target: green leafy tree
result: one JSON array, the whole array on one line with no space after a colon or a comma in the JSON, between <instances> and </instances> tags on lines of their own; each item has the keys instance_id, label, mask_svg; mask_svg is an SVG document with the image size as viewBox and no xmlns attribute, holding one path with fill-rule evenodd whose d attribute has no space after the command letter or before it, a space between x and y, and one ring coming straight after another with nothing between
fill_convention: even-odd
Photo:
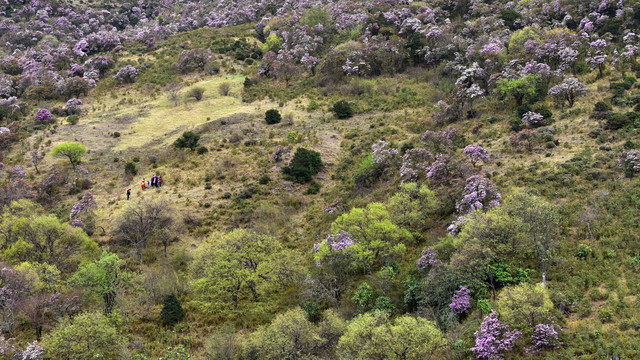
<instances>
[{"instance_id":1,"label":"green leafy tree","mask_svg":"<svg viewBox=\"0 0 640 360\"><path fill-rule=\"evenodd\" d=\"M280 123L282 119L281 115L279 111L275 109L270 109L265 112L265 119L266 123L270 125Z\"/></svg>"},{"instance_id":2,"label":"green leafy tree","mask_svg":"<svg viewBox=\"0 0 640 360\"><path fill-rule=\"evenodd\" d=\"M511 216L519 219L524 226L524 230L529 248L533 250L537 256L542 276L542 285L546 284L547 275L549 263L553 258L553 254L559 245L560 221L560 215L557 208L545 200L539 197L523 191L520 191L505 199L505 209Z\"/></svg>"},{"instance_id":3,"label":"green leafy tree","mask_svg":"<svg viewBox=\"0 0 640 360\"><path fill-rule=\"evenodd\" d=\"M380 264L384 260L401 254L407 249L403 242L413 240L412 234L392 222L390 214L384 205L379 203L371 203L365 208L354 208L349 213L341 215L331 226L331 232L335 235L343 231L347 233L354 239L355 243L347 249L353 256L353 265L358 268L370 271L375 264ZM316 255L316 261L328 256L326 246L322 246Z\"/></svg>"},{"instance_id":4,"label":"green leafy tree","mask_svg":"<svg viewBox=\"0 0 640 360\"><path fill-rule=\"evenodd\" d=\"M43 339L43 343L47 351L48 356L53 359L68 360L109 359L118 359L124 347L124 339L118 335L117 330L103 314L90 312L81 314L73 318L73 322L69 319L65 320L50 334Z\"/></svg>"},{"instance_id":5,"label":"green leafy tree","mask_svg":"<svg viewBox=\"0 0 640 360\"><path fill-rule=\"evenodd\" d=\"M522 77L513 79L503 78L497 81L496 92L505 102L510 96L516 100L516 106L521 106L525 97L527 96L531 97L537 94L537 84L541 78L535 74L530 74Z\"/></svg>"},{"instance_id":6,"label":"green leafy tree","mask_svg":"<svg viewBox=\"0 0 640 360\"><path fill-rule=\"evenodd\" d=\"M86 147L80 143L74 142L65 142L59 144L54 147L51 153L53 157L60 158L67 158L70 162L75 172L76 166L81 163L82 158L86 153Z\"/></svg>"},{"instance_id":7,"label":"green leafy tree","mask_svg":"<svg viewBox=\"0 0 640 360\"><path fill-rule=\"evenodd\" d=\"M360 285L352 297L352 301L356 304L361 312L365 312L369 310L371 306L373 299L374 292L372 288L369 284L365 282Z\"/></svg>"},{"instance_id":8,"label":"green leafy tree","mask_svg":"<svg viewBox=\"0 0 640 360\"><path fill-rule=\"evenodd\" d=\"M271 236L242 229L236 229L229 233L215 233L198 248L193 264L194 279L192 283L196 296L196 305L207 310L215 311L232 308L237 311L241 300L250 300L257 304L269 293L277 292L301 281L302 271L300 256L294 252L284 249L277 239Z\"/></svg>"},{"instance_id":9,"label":"green leafy tree","mask_svg":"<svg viewBox=\"0 0 640 360\"><path fill-rule=\"evenodd\" d=\"M81 228L73 228L69 224L60 222L58 218L53 215L43 215L44 211L41 207L27 200L22 200L18 202L13 202L0 217L0 243L4 251L4 259L17 263L27 261L37 263L46 263L54 265L61 271L74 271L80 262L87 260L98 254L98 247Z\"/></svg>"},{"instance_id":10,"label":"green leafy tree","mask_svg":"<svg viewBox=\"0 0 640 360\"><path fill-rule=\"evenodd\" d=\"M497 269L494 265L506 259L514 259L520 256L525 260L528 251L525 239L524 224L517 218L509 215L503 207L495 207L485 213L479 211L469 215L460 234L454 240L454 245L460 250L452 256L451 263L452 268L461 273L466 275L467 280L474 282L486 281L492 290L494 299L498 288L500 284L497 280Z\"/></svg>"},{"instance_id":11,"label":"green leafy tree","mask_svg":"<svg viewBox=\"0 0 640 360\"><path fill-rule=\"evenodd\" d=\"M352 117L354 112L352 108L351 104L344 100L340 100L333 105L332 110L337 118L340 119L347 119Z\"/></svg>"},{"instance_id":12,"label":"green leafy tree","mask_svg":"<svg viewBox=\"0 0 640 360\"><path fill-rule=\"evenodd\" d=\"M110 314L115 306L117 296L123 289L130 280L130 274L121 268L123 261L115 254L104 251L99 259L91 263L83 265L80 268L68 281L71 286L84 288L86 293L96 294L102 298L104 305L104 310L105 314Z\"/></svg>"},{"instance_id":13,"label":"green leafy tree","mask_svg":"<svg viewBox=\"0 0 640 360\"><path fill-rule=\"evenodd\" d=\"M304 359L311 355L322 342L317 330L312 322L307 319L304 311L299 308L295 308L282 314L277 315L273 322L268 326L260 328L252 334L246 345L245 353L245 357L251 359L267 359L271 360L286 359Z\"/></svg>"},{"instance_id":14,"label":"green leafy tree","mask_svg":"<svg viewBox=\"0 0 640 360\"><path fill-rule=\"evenodd\" d=\"M297 183L305 183L311 181L313 176L318 173L323 164L319 153L314 151L303 148L298 148L295 153L294 156L288 166L283 167L283 172L286 177Z\"/></svg>"},{"instance_id":15,"label":"green leafy tree","mask_svg":"<svg viewBox=\"0 0 640 360\"><path fill-rule=\"evenodd\" d=\"M161 313L164 325L168 326L172 326L183 320L185 316L185 313L178 298L173 294L169 294L165 299Z\"/></svg>"},{"instance_id":16,"label":"green leafy tree","mask_svg":"<svg viewBox=\"0 0 640 360\"><path fill-rule=\"evenodd\" d=\"M339 341L338 348L339 359L364 359L419 360L440 359L444 357L443 351L446 341L442 333L433 322L420 318L415 318L411 316L401 316L392 321L387 312L378 311L359 315L349 324L346 331Z\"/></svg>"},{"instance_id":17,"label":"green leafy tree","mask_svg":"<svg viewBox=\"0 0 640 360\"><path fill-rule=\"evenodd\" d=\"M525 333L532 333L536 325L547 322L553 308L553 305L546 287L540 284L535 285L531 284L521 284L516 286L505 288L498 297L497 304L497 308L502 320Z\"/></svg>"},{"instance_id":18,"label":"green leafy tree","mask_svg":"<svg viewBox=\"0 0 640 360\"><path fill-rule=\"evenodd\" d=\"M191 131L188 131L183 133L181 137L177 139L174 143L174 148L188 148L194 151L198 147L198 143L200 139L200 135L197 134Z\"/></svg>"},{"instance_id":19,"label":"green leafy tree","mask_svg":"<svg viewBox=\"0 0 640 360\"><path fill-rule=\"evenodd\" d=\"M433 222L433 216L437 206L435 194L424 185L419 185L415 183L406 183L401 186L399 191L392 197L389 203L389 209L393 222L398 225L408 229L423 230L427 229Z\"/></svg>"}]
</instances>

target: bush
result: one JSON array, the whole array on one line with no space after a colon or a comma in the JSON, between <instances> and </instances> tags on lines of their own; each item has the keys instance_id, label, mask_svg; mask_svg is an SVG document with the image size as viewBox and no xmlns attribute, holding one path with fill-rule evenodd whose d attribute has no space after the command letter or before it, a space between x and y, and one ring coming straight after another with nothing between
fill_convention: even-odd
<instances>
[{"instance_id":1,"label":"bush","mask_svg":"<svg viewBox=\"0 0 640 360\"><path fill-rule=\"evenodd\" d=\"M627 125L631 122L627 114L617 113L612 113L607 116L606 124L605 125L605 129L612 130L617 130Z\"/></svg>"},{"instance_id":2,"label":"bush","mask_svg":"<svg viewBox=\"0 0 640 360\"><path fill-rule=\"evenodd\" d=\"M601 112L612 111L612 106L603 101L599 101L595 104L593 112Z\"/></svg>"},{"instance_id":3,"label":"bush","mask_svg":"<svg viewBox=\"0 0 640 360\"><path fill-rule=\"evenodd\" d=\"M193 98L197 101L198 101L202 100L205 89L201 87L194 87L189 90L186 95L187 98Z\"/></svg>"},{"instance_id":4,"label":"bush","mask_svg":"<svg viewBox=\"0 0 640 360\"><path fill-rule=\"evenodd\" d=\"M271 178L266 174L262 176L258 179L259 184L264 185L268 184L271 180Z\"/></svg>"},{"instance_id":5,"label":"bush","mask_svg":"<svg viewBox=\"0 0 640 360\"><path fill-rule=\"evenodd\" d=\"M231 86L229 82L222 82L218 87L218 91L221 96L227 96L229 95L231 90ZM246 86L246 79L245 81L245 88Z\"/></svg>"},{"instance_id":6,"label":"bush","mask_svg":"<svg viewBox=\"0 0 640 360\"><path fill-rule=\"evenodd\" d=\"M314 180L311 180L311 182L309 186L305 192L303 193L306 195L313 195L317 194L320 190L321 186L322 185Z\"/></svg>"},{"instance_id":7,"label":"bush","mask_svg":"<svg viewBox=\"0 0 640 360\"><path fill-rule=\"evenodd\" d=\"M339 100L341 101L336 102L333 107L332 110L337 118L340 119L344 119L351 118L353 115L353 111L352 107L348 102L344 100Z\"/></svg>"},{"instance_id":8,"label":"bush","mask_svg":"<svg viewBox=\"0 0 640 360\"><path fill-rule=\"evenodd\" d=\"M192 150L195 150L198 146L198 142L200 138L200 135L193 133L195 132L187 131L189 132L184 132L182 136L175 141L174 146L177 148L188 148Z\"/></svg>"},{"instance_id":9,"label":"bush","mask_svg":"<svg viewBox=\"0 0 640 360\"><path fill-rule=\"evenodd\" d=\"M197 153L200 155L204 154L208 152L208 149L204 146L200 146L199 148L198 146Z\"/></svg>"},{"instance_id":10,"label":"bush","mask_svg":"<svg viewBox=\"0 0 640 360\"><path fill-rule=\"evenodd\" d=\"M68 117L67 117L66 121L71 125L75 125L79 122L79 118L78 115L72 115Z\"/></svg>"},{"instance_id":11,"label":"bush","mask_svg":"<svg viewBox=\"0 0 640 360\"><path fill-rule=\"evenodd\" d=\"M294 156L289 165L283 168L283 172L286 178L298 183L305 183L311 181L313 175L318 173L323 164L319 153L314 151L303 148L298 148Z\"/></svg>"},{"instance_id":12,"label":"bush","mask_svg":"<svg viewBox=\"0 0 640 360\"><path fill-rule=\"evenodd\" d=\"M275 109L272 109L265 112L265 119L266 123L270 125L280 123L282 119L281 115L279 111Z\"/></svg>"},{"instance_id":13,"label":"bush","mask_svg":"<svg viewBox=\"0 0 640 360\"><path fill-rule=\"evenodd\" d=\"M138 174L138 172L137 168L133 162L126 162L124 170L126 175L127 174L134 176Z\"/></svg>"},{"instance_id":14,"label":"bush","mask_svg":"<svg viewBox=\"0 0 640 360\"><path fill-rule=\"evenodd\" d=\"M185 313L182 307L180 302L174 294L166 296L161 314L162 319L165 326L172 326L183 320Z\"/></svg>"},{"instance_id":15,"label":"bush","mask_svg":"<svg viewBox=\"0 0 640 360\"><path fill-rule=\"evenodd\" d=\"M317 322L321 320L322 318L322 314L320 306L314 301L307 301L302 304L302 308L305 312L307 316L307 319L312 322Z\"/></svg>"}]
</instances>

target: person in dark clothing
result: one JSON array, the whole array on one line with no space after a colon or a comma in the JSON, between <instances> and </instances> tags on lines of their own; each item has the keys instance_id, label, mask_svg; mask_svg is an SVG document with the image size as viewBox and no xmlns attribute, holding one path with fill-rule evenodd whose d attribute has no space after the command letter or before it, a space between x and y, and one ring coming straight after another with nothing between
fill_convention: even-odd
<instances>
[{"instance_id":1,"label":"person in dark clothing","mask_svg":"<svg viewBox=\"0 0 640 360\"><path fill-rule=\"evenodd\" d=\"M158 182L159 180L159 186L161 187L163 183L162 175L161 177L160 175Z\"/></svg>"},{"instance_id":2,"label":"person in dark clothing","mask_svg":"<svg viewBox=\"0 0 640 360\"><path fill-rule=\"evenodd\" d=\"M128 199L129 201L131 193L131 189L128 189L126 193L127 197L127 201Z\"/></svg>"},{"instance_id":3,"label":"person in dark clothing","mask_svg":"<svg viewBox=\"0 0 640 360\"><path fill-rule=\"evenodd\" d=\"M156 178L157 179L155 175L153 175L151 179L151 187L155 187L156 185L156 180L157 182Z\"/></svg>"}]
</instances>

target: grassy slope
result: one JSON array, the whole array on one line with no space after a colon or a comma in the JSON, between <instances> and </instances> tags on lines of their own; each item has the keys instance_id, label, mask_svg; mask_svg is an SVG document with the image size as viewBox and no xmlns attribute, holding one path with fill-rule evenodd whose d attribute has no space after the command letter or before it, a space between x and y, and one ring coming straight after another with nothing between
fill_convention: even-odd
<instances>
[{"instance_id":1,"label":"grassy slope","mask_svg":"<svg viewBox=\"0 0 640 360\"><path fill-rule=\"evenodd\" d=\"M294 116L294 125L267 126L263 120L264 110L280 106L269 99L245 104L241 100L243 76L221 75L187 79L188 83L206 88L204 100L175 106L162 94L150 94L129 86L115 89L112 97L87 97L85 108L90 110L77 126L62 124L44 137L39 133L17 145L11 156L17 162L35 142L43 141L43 150L49 152L53 145L62 141L78 141L85 144L90 151L83 164L90 172L89 177L95 184L91 190L99 205L99 223L107 232L94 238L108 244L111 225L115 217L125 206L125 190L132 187L134 198L169 196L181 214L202 220L200 225L181 233L180 241L170 246L170 255L185 247L193 248L212 231L231 227L238 223L232 199L224 199L223 194L229 192L235 195L249 183L256 183L260 176L267 174L274 180L256 195L253 202L256 206L249 221L250 225L281 236L288 245L307 253L312 243L324 237L334 217L322 214L321 207L323 201L329 202L344 192L344 186L333 178L338 162L349 156L349 148L370 138L377 140L382 137L396 144L416 140L424 129L434 127L427 121L430 106L362 114L346 121L335 120L326 110L304 111L308 101L304 98L286 102L280 111ZM593 104L607 95L605 79L590 84L592 91L569 111L554 111L560 148L515 155L507 143L510 132L507 120L510 114L495 102L478 103L479 118L455 124L470 142L486 146L493 160L484 167L502 190L511 185L526 186L532 164L538 164L539 171L551 170L583 151L586 145L596 150L600 144L586 135L598 122L587 117ZM279 169L269 158L276 146L288 144L287 133L296 131L305 137L300 145L319 151L327 165L317 178L324 185L319 196L302 196L304 187L283 181ZM434 89L426 81L404 76L364 81L375 87L372 95L353 98L360 102L390 98L379 93L378 86L400 87L406 84L423 87L431 95ZM212 150L204 155L174 150L171 144L185 130L201 130L206 126L201 143ZM211 322L191 312L188 328L182 336L193 336L195 347L202 348L204 337L211 331ZM372 200L385 201L398 183L391 180L350 201L350 205L361 206ZM154 333L159 309L156 305L147 315L140 307L140 318L133 326L143 334ZM163 175L166 186L159 190L139 191L140 177L150 178L155 172ZM140 174L134 178L124 177L124 163L138 156ZM547 195L567 202L566 194L540 184L539 188ZM232 95L225 97L218 95L217 86L224 81L232 82ZM572 328L584 326L584 320L572 315L566 327ZM153 262L155 255L149 254L146 258L150 267L161 268L163 261ZM314 94L323 110L333 101ZM41 169L64 161L46 157ZM166 332L162 344L177 341L176 335ZM595 317L603 302L595 301L590 317ZM426 243L432 243L444 232L439 228ZM57 208L69 207L76 201L72 196ZM619 138L607 145L617 147L627 139ZM491 115L501 119L492 125L485 120ZM204 189L205 178L211 178L211 190ZM480 123L484 124L476 134L470 131ZM627 295L624 301L635 302L635 295ZM157 168L153 167L150 157L157 158ZM256 145L244 145L247 140L256 140ZM122 135L118 138L111 136L115 131ZM628 289L624 280L621 288ZM229 139L240 139L232 144ZM604 284L597 285L605 291Z\"/></svg>"}]
</instances>

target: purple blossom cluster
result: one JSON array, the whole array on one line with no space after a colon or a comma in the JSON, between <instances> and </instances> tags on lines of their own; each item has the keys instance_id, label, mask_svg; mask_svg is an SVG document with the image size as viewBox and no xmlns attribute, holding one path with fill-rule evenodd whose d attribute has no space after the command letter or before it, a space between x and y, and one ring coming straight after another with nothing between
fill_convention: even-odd
<instances>
[{"instance_id":1,"label":"purple blossom cluster","mask_svg":"<svg viewBox=\"0 0 640 360\"><path fill-rule=\"evenodd\" d=\"M290 155L291 151L290 145L286 147L278 146L272 155L271 158L277 163L287 159Z\"/></svg>"},{"instance_id":2,"label":"purple blossom cluster","mask_svg":"<svg viewBox=\"0 0 640 360\"><path fill-rule=\"evenodd\" d=\"M452 298L449 306L453 314L459 316L467 312L471 307L471 298L470 291L467 287L461 286L454 294Z\"/></svg>"},{"instance_id":3,"label":"purple blossom cluster","mask_svg":"<svg viewBox=\"0 0 640 360\"><path fill-rule=\"evenodd\" d=\"M506 354L514 348L516 341L522 337L522 333L517 330L513 330L507 325L499 320L498 313L492 310L490 314L484 318L479 331L475 332L475 347L471 348L477 359L495 360L504 359Z\"/></svg>"},{"instance_id":4,"label":"purple blossom cluster","mask_svg":"<svg viewBox=\"0 0 640 360\"><path fill-rule=\"evenodd\" d=\"M617 161L618 166L622 167L626 173L628 177L633 177L635 174L640 173L640 150L629 150L620 154Z\"/></svg>"},{"instance_id":5,"label":"purple blossom cluster","mask_svg":"<svg viewBox=\"0 0 640 360\"><path fill-rule=\"evenodd\" d=\"M48 109L39 109L36 114L35 119L36 122L42 124L47 124L52 122L53 121L53 117L51 113Z\"/></svg>"},{"instance_id":6,"label":"purple blossom cluster","mask_svg":"<svg viewBox=\"0 0 640 360\"><path fill-rule=\"evenodd\" d=\"M83 104L82 100L75 98L71 98L66 102L65 109L68 115L69 114L79 114L81 111L81 107Z\"/></svg>"},{"instance_id":7,"label":"purple blossom cluster","mask_svg":"<svg viewBox=\"0 0 640 360\"><path fill-rule=\"evenodd\" d=\"M116 80L126 83L133 83L137 77L138 77L139 73L138 69L137 69L131 65L126 65L125 67L121 68L113 78Z\"/></svg>"},{"instance_id":8,"label":"purple blossom cluster","mask_svg":"<svg viewBox=\"0 0 640 360\"><path fill-rule=\"evenodd\" d=\"M530 354L535 354L541 352L545 350L549 350L556 349L560 345L559 334L559 327L556 325L538 324L535 328L533 334L531 338L532 342L532 346L524 350Z\"/></svg>"},{"instance_id":9,"label":"purple blossom cluster","mask_svg":"<svg viewBox=\"0 0 640 360\"><path fill-rule=\"evenodd\" d=\"M473 175L466 180L463 197L456 205L456 210L460 213L469 213L479 209L483 209L487 210L500 204L502 197L495 187L492 181L480 175Z\"/></svg>"},{"instance_id":10,"label":"purple blossom cluster","mask_svg":"<svg viewBox=\"0 0 640 360\"><path fill-rule=\"evenodd\" d=\"M530 111L529 111L524 114L523 115L521 120L524 125L532 126L535 127L539 126L543 124L544 118L544 116L538 113Z\"/></svg>"},{"instance_id":11,"label":"purple blossom cluster","mask_svg":"<svg viewBox=\"0 0 640 360\"><path fill-rule=\"evenodd\" d=\"M485 163L489 160L489 156L486 150L482 146L478 145L469 145L464 148L463 155L467 156L474 166L481 161Z\"/></svg>"},{"instance_id":12,"label":"purple blossom cluster","mask_svg":"<svg viewBox=\"0 0 640 360\"><path fill-rule=\"evenodd\" d=\"M78 203L74 204L70 213L70 221L72 221L78 217L83 213L89 212L90 214L93 210L97 209L97 205L94 197L91 193L87 192Z\"/></svg>"},{"instance_id":13,"label":"purple blossom cluster","mask_svg":"<svg viewBox=\"0 0 640 360\"><path fill-rule=\"evenodd\" d=\"M372 145L372 151L373 151L372 155L373 161L377 164L385 165L389 165L392 160L398 155L398 149L390 148L386 141L381 140Z\"/></svg>"},{"instance_id":14,"label":"purple blossom cluster","mask_svg":"<svg viewBox=\"0 0 640 360\"><path fill-rule=\"evenodd\" d=\"M436 250L432 247L422 250L421 257L417 260L416 264L419 270L422 271L429 269L440 262L437 257L438 255Z\"/></svg>"},{"instance_id":15,"label":"purple blossom cluster","mask_svg":"<svg viewBox=\"0 0 640 360\"><path fill-rule=\"evenodd\" d=\"M334 214L344 210L344 205L342 199L338 199L340 198L334 200L331 204L326 204L326 202L323 206L323 209L324 213L330 214Z\"/></svg>"}]
</instances>

